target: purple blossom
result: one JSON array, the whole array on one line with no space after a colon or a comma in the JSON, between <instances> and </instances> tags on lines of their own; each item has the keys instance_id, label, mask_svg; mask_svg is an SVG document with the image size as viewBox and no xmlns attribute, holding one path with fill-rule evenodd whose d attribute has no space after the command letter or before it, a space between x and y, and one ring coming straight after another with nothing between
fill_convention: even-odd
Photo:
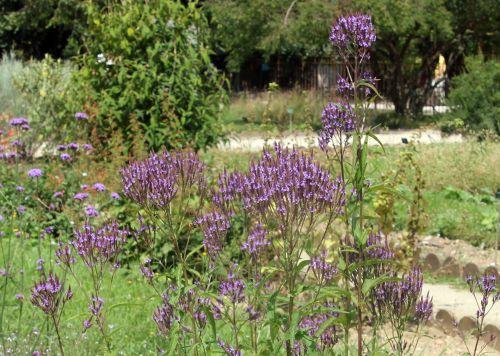
<instances>
[{"instance_id":1,"label":"purple blossom","mask_svg":"<svg viewBox=\"0 0 500 356\"><path fill-rule=\"evenodd\" d=\"M329 212L338 213L342 204L344 195L339 179L333 180L328 172L316 164L310 155L302 153L295 149L289 150L276 144L273 152L266 149L258 162L251 164L248 173L240 176L233 176L234 180L230 183L235 187L222 187L220 189L228 192L226 197L231 196L242 199L244 209L252 215L257 215L260 221L268 221L270 216L284 223L287 217L293 217L298 225L313 213Z\"/></svg>"},{"instance_id":2,"label":"purple blossom","mask_svg":"<svg viewBox=\"0 0 500 356\"><path fill-rule=\"evenodd\" d=\"M93 150L93 146L91 144L87 143L85 144L83 144L82 147L84 151L89 151Z\"/></svg>"},{"instance_id":3,"label":"purple blossom","mask_svg":"<svg viewBox=\"0 0 500 356\"><path fill-rule=\"evenodd\" d=\"M55 193L54 191L53 197L56 198L62 197L64 194L64 192L62 191L56 191Z\"/></svg>"},{"instance_id":4,"label":"purple blossom","mask_svg":"<svg viewBox=\"0 0 500 356\"><path fill-rule=\"evenodd\" d=\"M237 267L234 264L229 272L226 280L221 282L219 286L219 295L222 296L228 297L232 304L244 302L245 298L244 291L246 286L243 280L237 279L234 273L234 269Z\"/></svg>"},{"instance_id":5,"label":"purple blossom","mask_svg":"<svg viewBox=\"0 0 500 356\"><path fill-rule=\"evenodd\" d=\"M121 198L119 194L115 192L112 192L110 195L111 198L115 200L119 200Z\"/></svg>"},{"instance_id":6,"label":"purple blossom","mask_svg":"<svg viewBox=\"0 0 500 356\"><path fill-rule=\"evenodd\" d=\"M467 276L467 282L470 291L473 295L476 301L477 306L477 310L476 314L478 319L480 318L484 318L491 310L494 304L500 300L500 291L497 290L497 276L493 274L484 273L482 276L473 278L472 276ZM480 294L477 298L476 294Z\"/></svg>"},{"instance_id":7,"label":"purple blossom","mask_svg":"<svg viewBox=\"0 0 500 356\"><path fill-rule=\"evenodd\" d=\"M83 120L87 120L88 119L88 115L84 112L76 112L75 115L75 119L79 121Z\"/></svg>"},{"instance_id":8,"label":"purple blossom","mask_svg":"<svg viewBox=\"0 0 500 356\"><path fill-rule=\"evenodd\" d=\"M408 273L403 275L400 280L384 282L377 286L372 293L374 297L374 309L377 315L381 318L386 317L400 319L400 320L414 316L418 317L418 320L424 322L427 320L425 317L432 314L432 301L428 295L425 299L420 297L423 283L423 276L420 269L414 268ZM395 272L391 276L396 277Z\"/></svg>"},{"instance_id":9,"label":"purple blossom","mask_svg":"<svg viewBox=\"0 0 500 356\"><path fill-rule=\"evenodd\" d=\"M67 153L63 153L60 155L60 159L63 161L71 161L72 159L71 155Z\"/></svg>"},{"instance_id":10,"label":"purple blossom","mask_svg":"<svg viewBox=\"0 0 500 356\"><path fill-rule=\"evenodd\" d=\"M76 143L72 142L74 143L69 143L68 146L68 148L74 151L77 151L79 147L78 143Z\"/></svg>"},{"instance_id":11,"label":"purple blossom","mask_svg":"<svg viewBox=\"0 0 500 356\"><path fill-rule=\"evenodd\" d=\"M351 106L347 102L335 104L331 102L327 104L322 113L322 121L323 127L319 135L319 143L322 150L327 150L329 143L337 139L339 140L346 139L350 132L354 131L356 126L356 116ZM340 141L344 144L346 143Z\"/></svg>"},{"instance_id":12,"label":"purple blossom","mask_svg":"<svg viewBox=\"0 0 500 356\"><path fill-rule=\"evenodd\" d=\"M85 331L92 327L92 323L90 319L86 319L86 321L85 319L83 323L84 331Z\"/></svg>"},{"instance_id":13,"label":"purple blossom","mask_svg":"<svg viewBox=\"0 0 500 356\"><path fill-rule=\"evenodd\" d=\"M98 192L104 192L106 189L104 184L100 183L96 183L93 185L93 189Z\"/></svg>"},{"instance_id":14,"label":"purple blossom","mask_svg":"<svg viewBox=\"0 0 500 356\"><path fill-rule=\"evenodd\" d=\"M0 214L0 222L4 221L4 217Z\"/></svg>"},{"instance_id":15,"label":"purple blossom","mask_svg":"<svg viewBox=\"0 0 500 356\"><path fill-rule=\"evenodd\" d=\"M363 53L372 46L372 45L376 40L375 30L369 15L357 14L346 17L339 17L332 27L329 38L333 45L337 47L342 51L357 51Z\"/></svg>"},{"instance_id":16,"label":"purple blossom","mask_svg":"<svg viewBox=\"0 0 500 356\"><path fill-rule=\"evenodd\" d=\"M24 295L22 294L16 294L15 297L15 299L19 301L23 301L24 299Z\"/></svg>"},{"instance_id":17,"label":"purple blossom","mask_svg":"<svg viewBox=\"0 0 500 356\"><path fill-rule=\"evenodd\" d=\"M59 151L63 151L67 150L67 146L65 145L59 145L55 148Z\"/></svg>"},{"instance_id":18,"label":"purple blossom","mask_svg":"<svg viewBox=\"0 0 500 356\"><path fill-rule=\"evenodd\" d=\"M245 251L253 257L251 258L256 258L270 245L270 241L266 239L267 231L259 224L249 235L246 242L242 243L242 250Z\"/></svg>"},{"instance_id":19,"label":"purple blossom","mask_svg":"<svg viewBox=\"0 0 500 356\"><path fill-rule=\"evenodd\" d=\"M429 293L428 292L426 297L421 296L420 300L416 303L415 310L415 316L420 323L424 323L426 322L431 318L433 310L433 304L432 299L429 295Z\"/></svg>"},{"instance_id":20,"label":"purple blossom","mask_svg":"<svg viewBox=\"0 0 500 356\"><path fill-rule=\"evenodd\" d=\"M87 193L82 192L75 194L73 198L76 200L82 201L88 198L89 194Z\"/></svg>"},{"instance_id":21,"label":"purple blossom","mask_svg":"<svg viewBox=\"0 0 500 356\"><path fill-rule=\"evenodd\" d=\"M28 125L29 123L28 119L26 118L12 118L10 121L10 125L14 127L20 127L18 126Z\"/></svg>"},{"instance_id":22,"label":"purple blossom","mask_svg":"<svg viewBox=\"0 0 500 356\"><path fill-rule=\"evenodd\" d=\"M26 189L22 186L16 186L16 190L20 192L26 191L24 190Z\"/></svg>"},{"instance_id":23,"label":"purple blossom","mask_svg":"<svg viewBox=\"0 0 500 356\"><path fill-rule=\"evenodd\" d=\"M97 228L87 224L82 227L79 231L75 231L75 238L71 243L87 267L92 267L98 264L102 266L108 262L115 263L119 254L122 250L123 246L126 241L127 231L121 230L116 222L109 222Z\"/></svg>"},{"instance_id":24,"label":"purple blossom","mask_svg":"<svg viewBox=\"0 0 500 356\"><path fill-rule=\"evenodd\" d=\"M85 190L87 190L89 186L87 184L83 184L80 186L81 190L87 191Z\"/></svg>"},{"instance_id":25,"label":"purple blossom","mask_svg":"<svg viewBox=\"0 0 500 356\"><path fill-rule=\"evenodd\" d=\"M85 212L88 217L98 217L99 215L99 213L93 206L89 205L85 207Z\"/></svg>"},{"instance_id":26,"label":"purple blossom","mask_svg":"<svg viewBox=\"0 0 500 356\"><path fill-rule=\"evenodd\" d=\"M332 264L326 261L327 255L325 250L321 255L316 257L312 258L310 265L313 272L316 278L322 283L327 283L331 281L335 276L338 272L337 268Z\"/></svg>"},{"instance_id":27,"label":"purple blossom","mask_svg":"<svg viewBox=\"0 0 500 356\"><path fill-rule=\"evenodd\" d=\"M208 255L214 258L222 249L223 243L225 239L226 234L230 227L230 223L228 219L223 215L217 212L210 212L200 218L196 220L195 224L201 227L204 235L203 244Z\"/></svg>"},{"instance_id":28,"label":"purple blossom","mask_svg":"<svg viewBox=\"0 0 500 356\"><path fill-rule=\"evenodd\" d=\"M23 214L26 212L26 207L23 205L19 205L17 209L18 213L22 215Z\"/></svg>"},{"instance_id":29,"label":"purple blossom","mask_svg":"<svg viewBox=\"0 0 500 356\"><path fill-rule=\"evenodd\" d=\"M176 195L178 191L183 192L189 191L193 185L200 187L204 186L204 180L203 176L204 168L204 164L200 162L198 158L194 153L186 152L176 152L170 153L164 151L159 154L153 153L145 160L132 163L121 171L123 187L125 195L133 201L142 206L157 209L162 209L166 207Z\"/></svg>"},{"instance_id":30,"label":"purple blossom","mask_svg":"<svg viewBox=\"0 0 500 356\"><path fill-rule=\"evenodd\" d=\"M28 171L28 176L32 178L36 178L41 177L43 173L41 169L35 168Z\"/></svg>"},{"instance_id":31,"label":"purple blossom","mask_svg":"<svg viewBox=\"0 0 500 356\"><path fill-rule=\"evenodd\" d=\"M93 317L95 317L100 320L104 302L104 300L100 297L96 296L92 296L91 301L88 305L88 309Z\"/></svg>"},{"instance_id":32,"label":"purple blossom","mask_svg":"<svg viewBox=\"0 0 500 356\"><path fill-rule=\"evenodd\" d=\"M242 352L241 351L236 349L228 344L227 344L219 338L218 337L217 342L218 346L222 348L227 356L242 356Z\"/></svg>"},{"instance_id":33,"label":"purple blossom","mask_svg":"<svg viewBox=\"0 0 500 356\"><path fill-rule=\"evenodd\" d=\"M51 273L49 273L48 277L43 276L40 281L36 283L32 290L31 300L32 304L41 309L46 314L54 316L58 314L59 309L64 305L66 301L70 299L64 291L60 282L57 276Z\"/></svg>"},{"instance_id":34,"label":"purple blossom","mask_svg":"<svg viewBox=\"0 0 500 356\"><path fill-rule=\"evenodd\" d=\"M68 267L71 265L76 263L76 258L72 255L72 251L69 245L65 243L59 242L58 247L55 252L56 258L56 264L58 265L62 265Z\"/></svg>"},{"instance_id":35,"label":"purple blossom","mask_svg":"<svg viewBox=\"0 0 500 356\"><path fill-rule=\"evenodd\" d=\"M327 327L318 335L319 331L322 329L322 325L332 319L338 317L338 313L332 311L324 312L316 309L311 315L303 317L299 324L299 328L303 330L311 337L317 338L316 349L320 351L324 351L328 348L332 347L338 342L337 327L333 324ZM322 309L328 310L334 307L331 303L326 303Z\"/></svg>"},{"instance_id":36,"label":"purple blossom","mask_svg":"<svg viewBox=\"0 0 500 356\"><path fill-rule=\"evenodd\" d=\"M42 259L38 259L37 262L37 270L42 271L44 269L44 265L45 261Z\"/></svg>"},{"instance_id":37,"label":"purple blossom","mask_svg":"<svg viewBox=\"0 0 500 356\"><path fill-rule=\"evenodd\" d=\"M173 324L176 319L174 315L174 309L167 294L163 294L162 297L163 301L162 305L155 310L153 315L153 319L157 326L159 333L164 336L168 336L170 330Z\"/></svg>"},{"instance_id":38,"label":"purple blossom","mask_svg":"<svg viewBox=\"0 0 500 356\"><path fill-rule=\"evenodd\" d=\"M140 270L142 275L147 279L148 283L152 284L153 278L154 278L154 274L150 267L151 259L146 259L144 263L140 265Z\"/></svg>"}]
</instances>

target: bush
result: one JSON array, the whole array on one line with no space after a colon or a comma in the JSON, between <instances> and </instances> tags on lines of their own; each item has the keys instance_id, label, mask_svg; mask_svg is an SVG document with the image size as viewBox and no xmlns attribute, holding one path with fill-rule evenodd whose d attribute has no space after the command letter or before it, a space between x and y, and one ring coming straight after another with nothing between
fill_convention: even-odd
<instances>
[{"instance_id":1,"label":"bush","mask_svg":"<svg viewBox=\"0 0 500 356\"><path fill-rule=\"evenodd\" d=\"M4 54L0 62L0 113L12 115L19 115L22 113L20 108L21 100L19 91L14 87L13 78L16 74L23 70L23 65L21 61L16 60L13 54L8 55Z\"/></svg>"},{"instance_id":2,"label":"bush","mask_svg":"<svg viewBox=\"0 0 500 356\"><path fill-rule=\"evenodd\" d=\"M70 63L52 59L48 54L42 61L36 61L28 62L19 73L13 79L14 87L21 95L20 104L16 114L29 117L32 130L26 139L27 149L32 149L43 144L51 146L62 140L71 140L77 136L82 138L81 126L77 128L74 116L76 111L81 111L81 106L77 98L78 89L72 79L74 68Z\"/></svg>"},{"instance_id":3,"label":"bush","mask_svg":"<svg viewBox=\"0 0 500 356\"><path fill-rule=\"evenodd\" d=\"M210 61L210 51L206 45L206 21L194 4L185 6L176 1L169 0L137 1L113 2L103 9L89 3L87 10L89 26L84 42L87 53L83 55L80 77L89 88L89 101L97 106L97 120L105 139L109 138L114 130L118 129L129 143L137 133L131 127L131 118L136 116L149 147L156 149L162 146L173 147L191 146L197 149L215 144L222 134L219 122L219 115L226 99L224 87L225 81Z\"/></svg>"},{"instance_id":4,"label":"bush","mask_svg":"<svg viewBox=\"0 0 500 356\"><path fill-rule=\"evenodd\" d=\"M471 57L466 59L466 72L454 78L451 83L452 87L448 101L452 111L450 116L454 119L461 119L469 129L474 130L488 129L500 135L500 62L496 60L484 61L482 57L477 57Z\"/></svg>"}]
</instances>

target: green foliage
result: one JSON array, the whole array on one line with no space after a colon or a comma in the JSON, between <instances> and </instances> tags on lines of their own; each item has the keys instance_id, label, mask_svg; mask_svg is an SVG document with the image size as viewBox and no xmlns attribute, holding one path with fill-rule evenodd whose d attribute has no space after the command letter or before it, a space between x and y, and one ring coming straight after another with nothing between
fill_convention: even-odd
<instances>
[{"instance_id":1,"label":"green foliage","mask_svg":"<svg viewBox=\"0 0 500 356\"><path fill-rule=\"evenodd\" d=\"M262 53L266 59L273 55L298 56L304 58L313 57L322 57L332 52L328 42L329 30L338 8L337 2L329 0L317 0L301 1L279 0L272 1L262 0L247 0L243 1L235 0L208 0L204 7L212 19L216 41L227 54L227 67L230 71L238 72L241 65L254 53Z\"/></svg>"},{"instance_id":2,"label":"green foliage","mask_svg":"<svg viewBox=\"0 0 500 356\"><path fill-rule=\"evenodd\" d=\"M82 20L84 1L78 0L46 0L42 1L26 0L3 0L0 4L0 52L7 51L15 51L18 56L27 59L32 57L43 58L47 53L58 58L74 55L79 50L79 39L84 27Z\"/></svg>"},{"instance_id":3,"label":"green foliage","mask_svg":"<svg viewBox=\"0 0 500 356\"><path fill-rule=\"evenodd\" d=\"M452 89L449 96L449 104L452 108L451 117L454 119L459 119L463 121L467 127L473 130L480 130L484 129L491 130L500 136L500 61L496 60L484 61L482 57L471 57L466 60L466 64L467 72L452 79Z\"/></svg>"},{"instance_id":4,"label":"green foliage","mask_svg":"<svg viewBox=\"0 0 500 356\"><path fill-rule=\"evenodd\" d=\"M444 0L403 0L399 1L385 0L379 1L359 0L354 3L356 7L371 14L377 30L377 39L373 53L373 69L377 77L384 78L384 94L394 103L396 112L401 115L406 114L419 115L434 86L434 72L439 59L439 55L450 49L454 35L451 26L452 15L446 8Z\"/></svg>"},{"instance_id":5,"label":"green foliage","mask_svg":"<svg viewBox=\"0 0 500 356\"><path fill-rule=\"evenodd\" d=\"M29 118L31 129L27 143L29 148L35 148L42 144L52 145L61 142L67 141L77 136L81 138L85 134L81 131L81 127L77 128L74 113L82 109L78 100L78 88L72 80L74 68L70 63L52 59L48 54L42 61L29 61L13 80L15 88L21 93L21 104L22 112L18 109L18 114Z\"/></svg>"},{"instance_id":6,"label":"green foliage","mask_svg":"<svg viewBox=\"0 0 500 356\"><path fill-rule=\"evenodd\" d=\"M22 102L19 91L15 87L13 81L14 77L23 70L23 65L21 61L17 60L13 54L4 54L0 63L0 113L14 115L22 115L21 102Z\"/></svg>"},{"instance_id":7,"label":"green foliage","mask_svg":"<svg viewBox=\"0 0 500 356\"><path fill-rule=\"evenodd\" d=\"M225 100L224 79L210 62L210 51L207 45L207 32L206 21L194 2L184 7L180 2L171 0L137 1L128 0L120 2L111 2L104 10L91 3L88 7L88 29L84 41L87 52L81 57L82 67L79 78L88 86L89 94L88 101L97 106L99 127L104 130L101 134L105 141L112 133L111 120L129 143L136 132L131 131L131 117L135 116L141 125L145 139L149 146L156 149L164 145L168 147L181 147L189 145L196 149L215 144L222 134L218 119Z\"/></svg>"}]
</instances>

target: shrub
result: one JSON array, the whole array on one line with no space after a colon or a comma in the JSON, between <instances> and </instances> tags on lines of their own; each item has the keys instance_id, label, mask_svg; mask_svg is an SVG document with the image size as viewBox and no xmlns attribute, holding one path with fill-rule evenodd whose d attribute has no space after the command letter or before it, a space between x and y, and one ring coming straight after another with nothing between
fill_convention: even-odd
<instances>
[{"instance_id":1,"label":"shrub","mask_svg":"<svg viewBox=\"0 0 500 356\"><path fill-rule=\"evenodd\" d=\"M454 78L451 83L452 89L450 93L448 102L452 109L451 115L453 119L461 119L469 129L476 130L488 129L500 135L500 62L496 60L485 61L481 56L476 57L471 57L466 59L466 72Z\"/></svg>"},{"instance_id":2,"label":"shrub","mask_svg":"<svg viewBox=\"0 0 500 356\"><path fill-rule=\"evenodd\" d=\"M21 115L20 102L21 102L19 92L13 83L13 77L18 73L23 70L23 65L21 61L16 60L13 54L8 55L4 54L0 63L0 113L16 115Z\"/></svg>"},{"instance_id":3,"label":"shrub","mask_svg":"<svg viewBox=\"0 0 500 356\"><path fill-rule=\"evenodd\" d=\"M111 2L105 9L90 3L87 8L89 27L84 42L87 51L81 58L82 67L79 78L89 87L89 101L96 104L98 124L104 130L102 134L106 140L114 129L121 131L128 143L136 133L130 127L131 117L135 115L150 147L157 149L164 145L170 148L189 146L200 148L215 144L222 134L218 119L226 97L224 87L225 81L210 61L210 51L206 44L206 21L194 4L185 6L176 1L169 0L137 1L128 0L121 2Z\"/></svg>"},{"instance_id":4,"label":"shrub","mask_svg":"<svg viewBox=\"0 0 500 356\"><path fill-rule=\"evenodd\" d=\"M41 61L28 62L19 73L13 79L14 86L21 95L21 103L17 114L29 117L31 129L30 135L25 138L28 150L35 148L43 143L51 145L64 140L69 140L76 137L82 137L81 127L78 127L74 116L76 111L80 111L81 107L78 102L76 94L78 90L72 78L74 67L68 62L53 59L48 55Z\"/></svg>"}]
</instances>

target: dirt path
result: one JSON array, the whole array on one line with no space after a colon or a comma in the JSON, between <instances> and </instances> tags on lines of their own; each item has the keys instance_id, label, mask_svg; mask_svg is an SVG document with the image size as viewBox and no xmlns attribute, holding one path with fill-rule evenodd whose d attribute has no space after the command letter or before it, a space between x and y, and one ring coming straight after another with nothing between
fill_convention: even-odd
<instances>
[{"instance_id":1,"label":"dirt path","mask_svg":"<svg viewBox=\"0 0 500 356\"><path fill-rule=\"evenodd\" d=\"M231 137L227 142L219 144L219 148L223 150L238 150L254 152L259 151L267 144L278 142L285 146L310 147L318 147L317 135L314 133L297 133L278 136L268 135L264 134L242 134ZM455 135L443 136L439 130L428 129L426 130L394 130L386 131L376 134L383 145L397 145L402 144L402 139L405 138L409 141L412 141L421 144L428 144L444 142L461 142L465 139L460 135ZM369 145L375 145L378 143L374 140L370 138Z\"/></svg>"},{"instance_id":2,"label":"dirt path","mask_svg":"<svg viewBox=\"0 0 500 356\"><path fill-rule=\"evenodd\" d=\"M434 310L434 315L439 310L444 309L453 314L457 322L462 318L466 316L473 317L476 315L477 306L473 296L467 289L457 289L444 284L424 284L423 289L423 295L426 295L428 291L433 298ZM497 302L489 313L485 319L486 324L491 324L500 327L500 302ZM476 295L480 299L480 296Z\"/></svg>"}]
</instances>

